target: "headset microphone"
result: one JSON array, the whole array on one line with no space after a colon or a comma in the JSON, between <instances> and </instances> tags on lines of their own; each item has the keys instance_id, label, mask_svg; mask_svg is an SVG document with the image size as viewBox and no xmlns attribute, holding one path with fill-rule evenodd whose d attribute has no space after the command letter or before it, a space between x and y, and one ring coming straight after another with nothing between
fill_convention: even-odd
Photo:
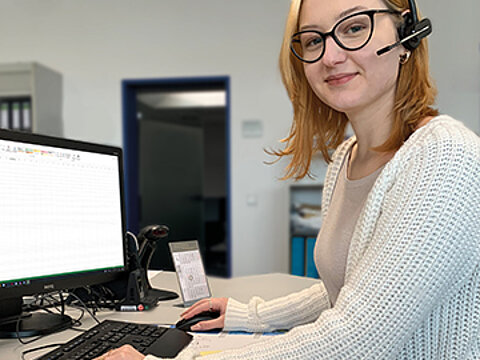
<instances>
[{"instance_id":1,"label":"headset microphone","mask_svg":"<svg viewBox=\"0 0 480 360\"><path fill-rule=\"evenodd\" d=\"M415 50L420 44L422 39L428 36L432 31L432 25L430 20L426 18L419 21L416 7L415 0L408 0L409 7L409 11L407 11L402 14L403 20L402 24L397 28L398 36L400 40L395 43L381 49L377 51L377 55L379 56L402 44L404 48L410 51Z\"/></svg>"},{"instance_id":2,"label":"headset microphone","mask_svg":"<svg viewBox=\"0 0 480 360\"><path fill-rule=\"evenodd\" d=\"M379 56L391 50L400 45L403 45L409 50L415 49L419 45L411 46L414 49L409 49L409 47L404 45L404 44L408 42L410 43L414 42L419 44L421 39L427 37L432 31L432 27L431 22L427 17L416 24L413 29L411 34L405 37L393 44L383 48L377 51L377 55Z\"/></svg>"}]
</instances>

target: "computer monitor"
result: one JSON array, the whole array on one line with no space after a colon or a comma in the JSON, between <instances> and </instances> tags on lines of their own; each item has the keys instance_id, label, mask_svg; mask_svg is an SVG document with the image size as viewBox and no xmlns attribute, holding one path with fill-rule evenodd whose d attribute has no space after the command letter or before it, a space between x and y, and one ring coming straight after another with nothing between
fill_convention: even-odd
<instances>
[{"instance_id":1,"label":"computer monitor","mask_svg":"<svg viewBox=\"0 0 480 360\"><path fill-rule=\"evenodd\" d=\"M61 330L72 325L71 319L64 315L34 312L20 317L23 296L76 288L116 280L127 268L123 198L122 153L120 148L40 135L0 130L0 337L16 337L19 328L22 336L29 336Z\"/></svg>"}]
</instances>

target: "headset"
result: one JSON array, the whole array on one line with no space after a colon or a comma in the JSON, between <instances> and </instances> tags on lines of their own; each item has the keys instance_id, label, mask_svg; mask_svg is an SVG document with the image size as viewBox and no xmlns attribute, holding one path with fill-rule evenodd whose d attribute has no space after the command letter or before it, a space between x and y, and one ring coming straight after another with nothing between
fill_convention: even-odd
<instances>
[{"instance_id":1,"label":"headset","mask_svg":"<svg viewBox=\"0 0 480 360\"><path fill-rule=\"evenodd\" d=\"M402 24L397 29L400 40L377 51L378 56L384 54L398 46L403 45L406 50L413 51L420 45L421 40L431 34L432 30L432 26L431 22L427 17L419 21L417 13L416 5L414 0L408 0L410 11L406 12L402 14L403 20Z\"/></svg>"}]
</instances>

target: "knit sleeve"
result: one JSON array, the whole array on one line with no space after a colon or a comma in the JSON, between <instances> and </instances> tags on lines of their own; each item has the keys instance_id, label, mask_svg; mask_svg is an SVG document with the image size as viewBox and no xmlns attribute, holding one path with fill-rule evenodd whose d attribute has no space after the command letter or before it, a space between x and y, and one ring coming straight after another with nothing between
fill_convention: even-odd
<instances>
[{"instance_id":1,"label":"knit sleeve","mask_svg":"<svg viewBox=\"0 0 480 360\"><path fill-rule=\"evenodd\" d=\"M330 307L327 291L321 281L311 287L302 291L283 297L269 301L265 301L258 297L253 297L248 304L243 304L233 299L229 299L225 319L225 330L231 331L238 330L253 332L263 332L284 329L289 329L295 326L315 321L321 312Z\"/></svg>"},{"instance_id":2,"label":"knit sleeve","mask_svg":"<svg viewBox=\"0 0 480 360\"><path fill-rule=\"evenodd\" d=\"M264 332L282 329L288 329L294 326L315 321L321 313L330 306L326 290L322 282L320 282L302 291L269 301L265 301L258 297L253 297L248 304L241 303L231 298L228 301L225 325L224 330L230 331L241 330L251 332ZM176 358L176 360L192 360L200 358L200 353L194 349L186 347ZM150 355L143 360L162 360L154 356Z\"/></svg>"},{"instance_id":3,"label":"knit sleeve","mask_svg":"<svg viewBox=\"0 0 480 360\"><path fill-rule=\"evenodd\" d=\"M321 313L315 322L294 328L285 335L277 336L258 344L205 357L210 360L233 359L339 359L396 359L403 347L428 318L434 309L448 302L473 273L479 258L480 219L478 211L480 200L480 148L478 138L468 133L438 141L434 138L426 139L425 143L413 147L397 167L388 167L394 182L384 181L379 183L369 197L352 242L369 243L364 247L358 246L350 256L359 260L348 267L346 281L334 307ZM373 209L379 209L377 214Z\"/></svg>"}]
</instances>

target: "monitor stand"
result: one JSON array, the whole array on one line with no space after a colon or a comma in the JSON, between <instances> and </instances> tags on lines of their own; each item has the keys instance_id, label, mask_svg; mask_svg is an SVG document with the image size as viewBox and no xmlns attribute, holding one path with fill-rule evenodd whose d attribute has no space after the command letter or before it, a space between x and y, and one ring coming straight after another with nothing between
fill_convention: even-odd
<instances>
[{"instance_id":1,"label":"monitor stand","mask_svg":"<svg viewBox=\"0 0 480 360\"><path fill-rule=\"evenodd\" d=\"M0 300L0 338L6 338L29 337L49 334L55 332L61 331L72 327L73 322L70 316L52 313L35 312L31 313L22 313L22 297L8 299Z\"/></svg>"}]
</instances>

